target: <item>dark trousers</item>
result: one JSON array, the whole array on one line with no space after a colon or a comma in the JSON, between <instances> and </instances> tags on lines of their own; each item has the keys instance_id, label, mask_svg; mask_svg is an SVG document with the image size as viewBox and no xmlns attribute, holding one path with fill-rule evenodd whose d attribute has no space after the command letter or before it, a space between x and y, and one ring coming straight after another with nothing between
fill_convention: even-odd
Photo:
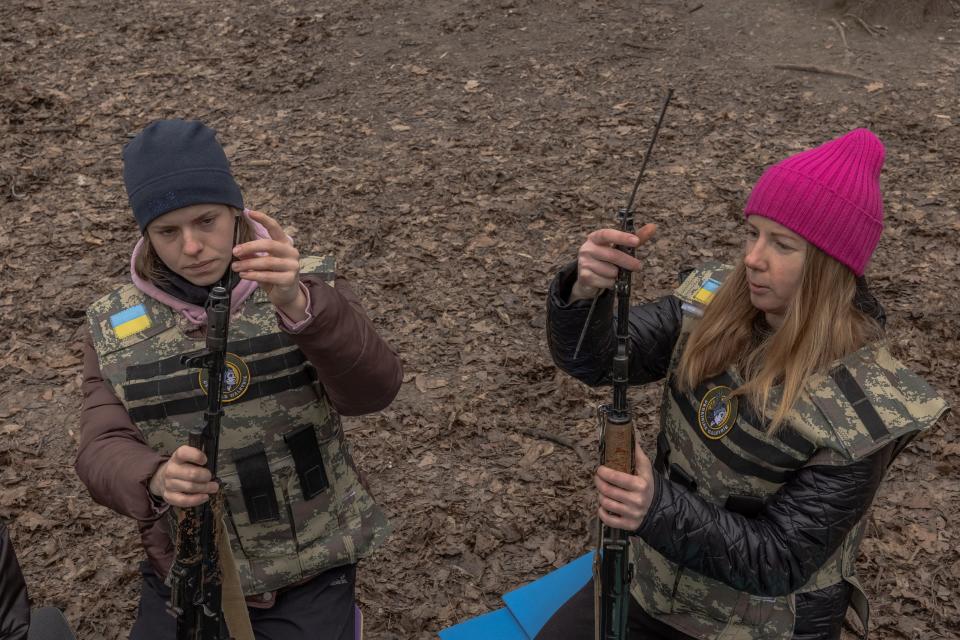
<instances>
[{"instance_id":1,"label":"dark trousers","mask_svg":"<svg viewBox=\"0 0 960 640\"><path fill-rule=\"evenodd\" d=\"M594 611L594 584L592 578L588 583L557 610L537 635L535 640L593 640L595 632ZM628 616L628 640L694 640L694 639L652 617L644 611L636 600L631 597Z\"/></svg>"},{"instance_id":2,"label":"dark trousers","mask_svg":"<svg viewBox=\"0 0 960 640\"><path fill-rule=\"evenodd\" d=\"M27 640L74 640L75 638L65 618L59 609L51 607L44 607L31 610L31 617Z\"/></svg>"},{"instance_id":3,"label":"dark trousers","mask_svg":"<svg viewBox=\"0 0 960 640\"><path fill-rule=\"evenodd\" d=\"M277 595L275 604L269 609L248 608L256 640L355 640L354 611L355 565L347 565L326 571L306 583L281 590ZM176 640L176 619L165 611L171 592L146 562L141 565L143 580L137 619L130 633L130 640Z\"/></svg>"}]
</instances>

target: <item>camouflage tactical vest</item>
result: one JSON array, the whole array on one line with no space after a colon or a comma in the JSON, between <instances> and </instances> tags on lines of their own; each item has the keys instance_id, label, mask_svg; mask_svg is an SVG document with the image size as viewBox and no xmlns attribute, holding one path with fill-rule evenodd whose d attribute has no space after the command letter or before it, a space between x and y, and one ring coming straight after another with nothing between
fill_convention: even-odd
<instances>
[{"instance_id":1,"label":"camouflage tactical vest","mask_svg":"<svg viewBox=\"0 0 960 640\"><path fill-rule=\"evenodd\" d=\"M743 396L728 397L744 381L732 370L701 384L693 393L681 393L673 383L673 374L689 334L731 267L710 264L692 273L675 293L683 302L684 324L673 354L661 405L660 468L668 477L712 503L752 518L767 499L799 469L812 464L843 465L871 454L896 439L904 444L916 433L933 425L946 409L944 401L928 385L891 356L883 346L869 346L835 364L828 372L812 376L788 417L786 425L771 435ZM787 640L794 635L795 594L776 597L755 596L674 564L639 538L633 537L635 576L631 592L648 613L693 637L711 640ZM867 628L868 604L853 570L866 520L865 516L850 532L834 554L796 593L818 590L845 580L853 586L851 604ZM771 398L775 407L779 388Z\"/></svg>"},{"instance_id":2,"label":"camouflage tactical vest","mask_svg":"<svg viewBox=\"0 0 960 640\"><path fill-rule=\"evenodd\" d=\"M221 479L227 507L226 522L245 595L276 590L336 566L353 563L380 544L388 532L387 519L360 482L337 414L330 404L310 362L278 325L275 309L259 287L231 317L218 474ZM101 370L149 445L167 456L186 442L190 430L202 424L206 383L197 369L189 369L180 363L180 355L204 349L204 338L185 335L182 317L128 284L99 299L87 311ZM333 259L302 258L301 273L316 275L333 285Z\"/></svg>"}]
</instances>

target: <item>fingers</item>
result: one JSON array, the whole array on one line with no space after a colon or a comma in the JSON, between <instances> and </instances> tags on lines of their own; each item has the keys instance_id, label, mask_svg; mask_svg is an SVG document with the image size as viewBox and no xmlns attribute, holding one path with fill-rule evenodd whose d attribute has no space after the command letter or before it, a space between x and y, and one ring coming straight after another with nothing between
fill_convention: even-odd
<instances>
[{"instance_id":1,"label":"fingers","mask_svg":"<svg viewBox=\"0 0 960 640\"><path fill-rule=\"evenodd\" d=\"M587 242L601 246L613 246L617 245L629 247L637 247L639 244L639 238L634 234L629 233L613 228L605 228L591 232L587 238Z\"/></svg>"},{"instance_id":2,"label":"fingers","mask_svg":"<svg viewBox=\"0 0 960 640\"><path fill-rule=\"evenodd\" d=\"M172 455L170 459L170 463L178 464L187 463L201 466L206 464L206 456L201 450L187 445L184 445L177 448Z\"/></svg>"},{"instance_id":3,"label":"fingers","mask_svg":"<svg viewBox=\"0 0 960 640\"><path fill-rule=\"evenodd\" d=\"M635 475L615 470L609 467L601 465L597 469L595 476L609 485L617 488L629 491L635 491L640 490L639 484L640 478Z\"/></svg>"},{"instance_id":4,"label":"fingers","mask_svg":"<svg viewBox=\"0 0 960 640\"><path fill-rule=\"evenodd\" d=\"M299 279L299 252L283 234L283 239L259 239L236 246L233 251L235 258L231 267L243 279L277 287L280 297L284 300L295 296ZM263 213L258 216L270 220L279 230L279 225ZM276 305L277 300L271 298Z\"/></svg>"},{"instance_id":5,"label":"fingers","mask_svg":"<svg viewBox=\"0 0 960 640\"><path fill-rule=\"evenodd\" d=\"M235 259L234 271L247 271L252 269L263 270L280 270L272 267L267 269L253 265L244 264L250 259L264 256L299 261L299 253L289 238L275 219L261 212L250 210L248 214L250 218L262 224L269 234L270 238L260 238L235 246L233 252ZM293 269L299 269L298 262Z\"/></svg>"},{"instance_id":6,"label":"fingers","mask_svg":"<svg viewBox=\"0 0 960 640\"><path fill-rule=\"evenodd\" d=\"M615 278L620 267L633 271L638 271L642 265L639 259L612 247L593 244L588 242L582 246L579 255L581 266L589 265L595 271L611 277ZM601 266L606 268L606 272L596 269Z\"/></svg>"},{"instance_id":7,"label":"fingers","mask_svg":"<svg viewBox=\"0 0 960 640\"><path fill-rule=\"evenodd\" d=\"M219 489L218 483L212 481L210 471L203 466L206 462L206 457L202 451L189 446L180 446L164 465L163 472L162 498L169 504L180 507L191 507L207 502L209 494L216 493Z\"/></svg>"},{"instance_id":8,"label":"fingers","mask_svg":"<svg viewBox=\"0 0 960 640\"><path fill-rule=\"evenodd\" d=\"M165 468L164 487L169 490L187 493L206 492L215 492L217 484L211 481L211 473L206 467L189 464L177 464L172 462Z\"/></svg>"},{"instance_id":9,"label":"fingers","mask_svg":"<svg viewBox=\"0 0 960 640\"><path fill-rule=\"evenodd\" d=\"M652 464L649 458L642 449L639 444L635 444L635 471L637 477L644 478L652 478L653 469Z\"/></svg>"},{"instance_id":10,"label":"fingers","mask_svg":"<svg viewBox=\"0 0 960 640\"><path fill-rule=\"evenodd\" d=\"M249 217L263 225L272 239L276 241L283 242L289 244L290 242L286 234L280 225L275 219L264 213L258 211L248 210L247 213Z\"/></svg>"},{"instance_id":11,"label":"fingers","mask_svg":"<svg viewBox=\"0 0 960 640\"><path fill-rule=\"evenodd\" d=\"M165 491L184 494L211 494L216 493L219 489L218 483L214 482L198 482L171 476L167 476L165 483Z\"/></svg>"},{"instance_id":12,"label":"fingers","mask_svg":"<svg viewBox=\"0 0 960 640\"><path fill-rule=\"evenodd\" d=\"M636 232L639 242L638 246L646 243L654 236L658 228L655 223L648 223L644 225Z\"/></svg>"},{"instance_id":13,"label":"fingers","mask_svg":"<svg viewBox=\"0 0 960 640\"><path fill-rule=\"evenodd\" d=\"M629 531L636 531L639 527L642 520L635 518L627 518L605 510L603 507L598 507L598 516L603 523L609 527Z\"/></svg>"},{"instance_id":14,"label":"fingers","mask_svg":"<svg viewBox=\"0 0 960 640\"><path fill-rule=\"evenodd\" d=\"M656 231L656 224L645 224L635 235L611 228L596 230L590 234L578 252L578 284L582 289L587 288L596 290L614 287L619 268L623 268L632 271L639 271L642 265L640 260L622 251L622 247L637 247L649 241Z\"/></svg>"},{"instance_id":15,"label":"fingers","mask_svg":"<svg viewBox=\"0 0 960 640\"><path fill-rule=\"evenodd\" d=\"M599 467L594 477L595 485L600 495L611 499L619 503L643 505L644 481L636 476L620 473L605 467ZM622 484L614 484L601 477L601 469L611 474L616 474L630 480L621 480Z\"/></svg>"},{"instance_id":16,"label":"fingers","mask_svg":"<svg viewBox=\"0 0 960 640\"><path fill-rule=\"evenodd\" d=\"M279 241L271 239L260 238L236 246L233 250L233 254L236 260L240 260L265 255L281 258L299 258L299 253L293 245L288 241Z\"/></svg>"},{"instance_id":17,"label":"fingers","mask_svg":"<svg viewBox=\"0 0 960 640\"><path fill-rule=\"evenodd\" d=\"M290 281L296 280L299 269L299 261L295 259L265 256L241 260L235 260L232 264L232 269L242 274L246 272L264 272L280 274L286 274Z\"/></svg>"},{"instance_id":18,"label":"fingers","mask_svg":"<svg viewBox=\"0 0 960 640\"><path fill-rule=\"evenodd\" d=\"M639 521L641 518L642 510L628 504L618 502L608 498L600 497L599 502L600 508L610 515L619 517L633 521Z\"/></svg>"},{"instance_id":19,"label":"fingers","mask_svg":"<svg viewBox=\"0 0 960 640\"><path fill-rule=\"evenodd\" d=\"M588 241L598 245L611 246L617 245L629 247L637 247L649 241L656 232L658 226L654 223L647 223L633 234L621 231L614 228L606 228L597 230L588 234Z\"/></svg>"},{"instance_id":20,"label":"fingers","mask_svg":"<svg viewBox=\"0 0 960 640\"><path fill-rule=\"evenodd\" d=\"M650 506L653 490L652 469L649 460L638 446L635 452L637 463L637 475L616 471L605 466L599 466L593 479L599 494L599 507L598 514L606 525L613 527L632 531L639 528Z\"/></svg>"}]
</instances>

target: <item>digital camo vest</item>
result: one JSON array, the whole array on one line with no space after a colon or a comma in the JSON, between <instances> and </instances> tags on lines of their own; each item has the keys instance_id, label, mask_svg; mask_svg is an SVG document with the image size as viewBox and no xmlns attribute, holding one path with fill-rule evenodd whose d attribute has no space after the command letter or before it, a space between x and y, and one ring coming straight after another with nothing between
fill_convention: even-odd
<instances>
[{"instance_id":1,"label":"digital camo vest","mask_svg":"<svg viewBox=\"0 0 960 640\"><path fill-rule=\"evenodd\" d=\"M842 465L864 457L897 439L904 446L914 434L933 425L946 409L944 401L922 380L893 358L884 347L871 346L851 355L825 373L811 377L782 429L770 436L743 396L729 398L729 393L744 381L732 370L702 384L692 393L680 393L671 380L690 332L731 268L709 264L690 275L675 293L683 302L684 323L673 355L663 395L657 460L660 471L706 500L751 518L757 514L766 500L800 468L813 464ZM632 593L647 612L693 637L714 640L788 640L794 633L795 594L766 598L745 593L671 562L637 537L632 538L635 567ZM853 586L851 602L866 630L869 615L866 599L853 571L866 520L865 516L846 537L838 549L797 593L818 590L845 580ZM772 399L776 407L778 388Z\"/></svg>"},{"instance_id":2,"label":"digital camo vest","mask_svg":"<svg viewBox=\"0 0 960 640\"><path fill-rule=\"evenodd\" d=\"M227 527L245 595L276 590L333 567L355 562L381 543L388 532L387 519L360 482L343 433L340 418L328 400L311 364L278 324L275 309L259 287L231 317L218 473L225 494ZM204 349L204 337L187 337L180 315L128 284L97 300L87 312L102 373L151 447L167 456L187 441L189 431L202 424L206 383L198 371L180 364L180 355ZM333 259L308 257L301 260L301 274L315 274L333 285Z\"/></svg>"}]
</instances>

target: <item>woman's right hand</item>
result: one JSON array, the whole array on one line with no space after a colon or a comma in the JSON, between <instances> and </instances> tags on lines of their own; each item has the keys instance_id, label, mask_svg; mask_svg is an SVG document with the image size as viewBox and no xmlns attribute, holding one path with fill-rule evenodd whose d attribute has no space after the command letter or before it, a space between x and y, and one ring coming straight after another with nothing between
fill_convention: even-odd
<instances>
[{"instance_id":1,"label":"woman's right hand","mask_svg":"<svg viewBox=\"0 0 960 640\"><path fill-rule=\"evenodd\" d=\"M206 455L198 449L185 445L175 450L171 458L161 465L149 481L149 492L160 497L168 504L178 507L195 507L207 501L210 494L216 493L219 489L218 483L211 481L210 471L202 465L206 464Z\"/></svg>"},{"instance_id":2,"label":"woman's right hand","mask_svg":"<svg viewBox=\"0 0 960 640\"><path fill-rule=\"evenodd\" d=\"M641 261L614 247L617 245L635 248L649 241L658 229L654 223L647 223L633 235L613 228L600 229L591 233L578 251L577 279L572 288L569 302L585 299L591 299L603 289L612 288L615 284L619 267L638 272L641 265Z\"/></svg>"}]
</instances>

